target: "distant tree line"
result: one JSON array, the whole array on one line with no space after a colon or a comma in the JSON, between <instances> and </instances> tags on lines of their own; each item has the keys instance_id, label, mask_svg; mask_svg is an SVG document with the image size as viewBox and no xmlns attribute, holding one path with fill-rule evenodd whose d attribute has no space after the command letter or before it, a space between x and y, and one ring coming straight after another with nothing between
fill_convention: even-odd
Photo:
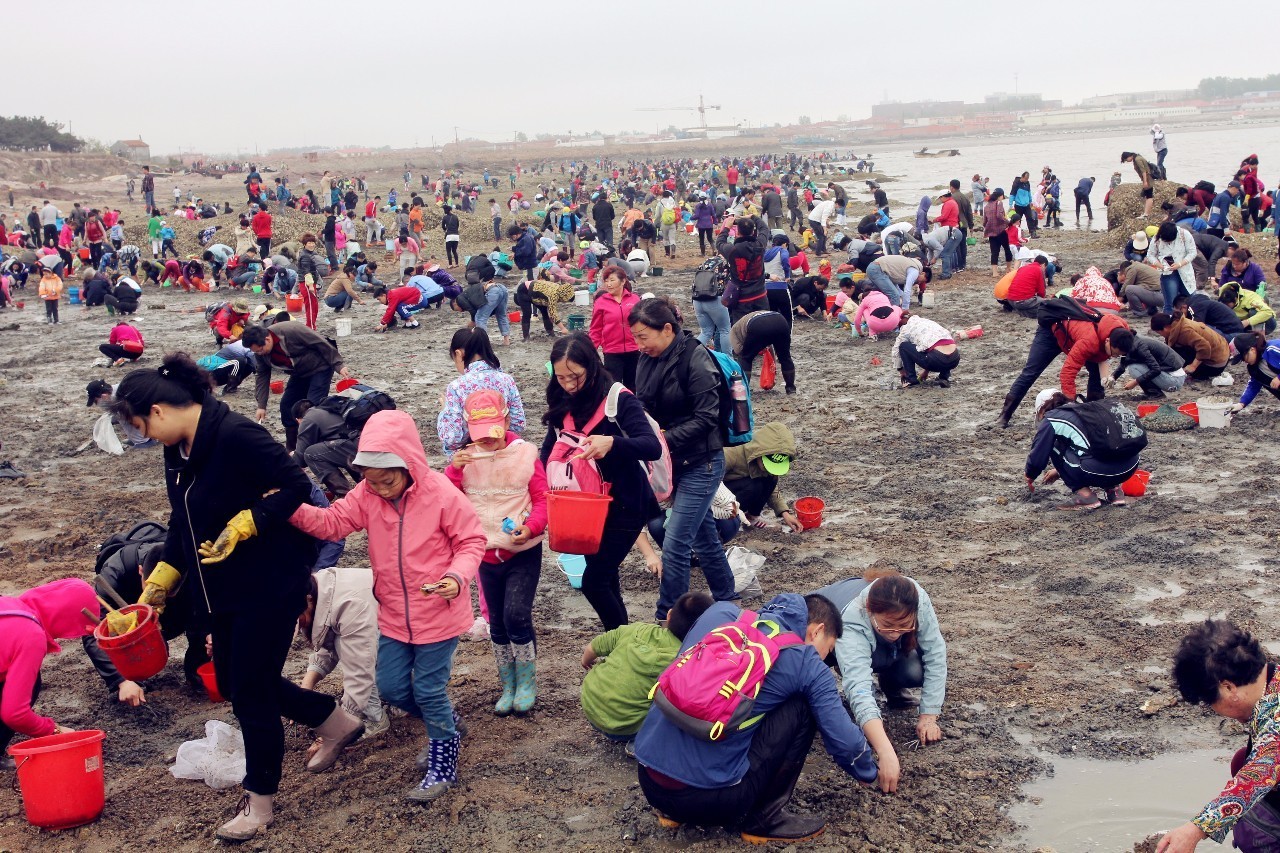
<instances>
[{"instance_id":1,"label":"distant tree line","mask_svg":"<svg viewBox=\"0 0 1280 853\"><path fill-rule=\"evenodd\" d=\"M79 152L85 143L80 138L62 131L62 125L51 123L41 117L0 117L0 150L25 151Z\"/></svg>"},{"instance_id":2,"label":"distant tree line","mask_svg":"<svg viewBox=\"0 0 1280 853\"><path fill-rule=\"evenodd\" d=\"M1200 96L1205 99L1213 99L1238 96L1248 92L1280 90L1280 74L1272 74L1265 77L1238 78L1234 77L1217 77L1201 79L1197 89Z\"/></svg>"}]
</instances>

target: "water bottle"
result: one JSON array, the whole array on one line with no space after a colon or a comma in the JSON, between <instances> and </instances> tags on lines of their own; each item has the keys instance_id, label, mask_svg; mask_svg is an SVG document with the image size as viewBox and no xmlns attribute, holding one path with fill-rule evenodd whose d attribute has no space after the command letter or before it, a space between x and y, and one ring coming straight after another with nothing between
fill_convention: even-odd
<instances>
[{"instance_id":1,"label":"water bottle","mask_svg":"<svg viewBox=\"0 0 1280 853\"><path fill-rule=\"evenodd\" d=\"M503 519L501 528L503 532L509 535L514 533L516 529L516 525L512 519L508 517Z\"/></svg>"},{"instance_id":2,"label":"water bottle","mask_svg":"<svg viewBox=\"0 0 1280 853\"><path fill-rule=\"evenodd\" d=\"M748 400L748 391L742 376L735 376L732 381L731 395L733 399L733 419L732 432L736 434L743 434L747 431L750 420Z\"/></svg>"}]
</instances>

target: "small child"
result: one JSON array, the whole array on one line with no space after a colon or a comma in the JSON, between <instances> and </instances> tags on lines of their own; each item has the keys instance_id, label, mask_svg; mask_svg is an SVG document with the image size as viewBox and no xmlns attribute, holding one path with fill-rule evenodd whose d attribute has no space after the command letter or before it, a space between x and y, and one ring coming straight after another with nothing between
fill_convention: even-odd
<instances>
[{"instance_id":1,"label":"small child","mask_svg":"<svg viewBox=\"0 0 1280 853\"><path fill-rule=\"evenodd\" d=\"M46 324L59 324L58 308L62 293L63 283L62 279L49 269L45 268L42 273L42 277L38 289L38 297L44 301L46 313Z\"/></svg>"},{"instance_id":2,"label":"small child","mask_svg":"<svg viewBox=\"0 0 1280 853\"><path fill-rule=\"evenodd\" d=\"M837 279L839 290L835 297L834 310L830 314L837 322L848 325L852 325L853 312L857 311L857 305L853 300L855 285L850 276L841 276L837 272Z\"/></svg>"},{"instance_id":3,"label":"small child","mask_svg":"<svg viewBox=\"0 0 1280 853\"><path fill-rule=\"evenodd\" d=\"M388 307L374 331L381 333L395 325L397 317L402 320L408 329L418 328L420 324L413 316L412 309L421 301L422 292L416 286L406 285L391 289L380 285L373 289L374 300Z\"/></svg>"},{"instance_id":4,"label":"small child","mask_svg":"<svg viewBox=\"0 0 1280 853\"><path fill-rule=\"evenodd\" d=\"M446 473L450 481L466 494L479 515L487 540L479 575L490 617L490 631L502 692L493 710L497 715L524 714L532 709L536 700L536 659L532 609L541 569L543 533L547 524L547 480L538 447L519 438L510 428L509 410L501 392L481 389L467 396L463 409L472 443L455 452Z\"/></svg>"},{"instance_id":5,"label":"small child","mask_svg":"<svg viewBox=\"0 0 1280 853\"><path fill-rule=\"evenodd\" d=\"M174 240L176 236L174 229L168 225L167 220L162 220L159 234L161 239L161 252L160 257L162 260L166 258L171 251L175 259L180 257L174 245Z\"/></svg>"},{"instance_id":6,"label":"small child","mask_svg":"<svg viewBox=\"0 0 1280 853\"><path fill-rule=\"evenodd\" d=\"M805 225L801 230L798 246L802 252L807 249L815 245L816 241L812 229Z\"/></svg>"},{"instance_id":7,"label":"small child","mask_svg":"<svg viewBox=\"0 0 1280 853\"><path fill-rule=\"evenodd\" d=\"M384 700L423 720L429 740L416 763L425 776L406 796L413 801L431 801L445 794L457 780L459 744L457 719L446 691L458 638L472 626L471 602L458 594L468 587L482 558L487 538L474 509L443 474L430 469L416 423L408 413L396 409L374 413L362 431L353 464L363 469L363 480L326 510L303 504L290 519L295 527L319 539L337 541L359 530L367 530L374 596L378 603L377 689Z\"/></svg>"},{"instance_id":8,"label":"small child","mask_svg":"<svg viewBox=\"0 0 1280 853\"><path fill-rule=\"evenodd\" d=\"M580 694L581 705L591 725L611 740L619 742L630 742L639 730L651 706L650 694L659 676L674 660L690 628L714 601L707 592L687 592L677 600L662 624L630 623L597 636L583 650L582 665L586 672Z\"/></svg>"}]
</instances>

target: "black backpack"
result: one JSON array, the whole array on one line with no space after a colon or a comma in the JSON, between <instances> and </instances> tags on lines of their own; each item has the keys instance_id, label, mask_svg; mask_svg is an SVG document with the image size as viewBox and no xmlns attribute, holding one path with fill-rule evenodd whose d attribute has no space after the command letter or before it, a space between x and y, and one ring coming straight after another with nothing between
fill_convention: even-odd
<instances>
[{"instance_id":1,"label":"black backpack","mask_svg":"<svg viewBox=\"0 0 1280 853\"><path fill-rule=\"evenodd\" d=\"M353 438L357 437L361 432L371 416L377 412L397 409L396 403L392 397L384 391L376 390L365 391L361 397L353 401L351 405L344 413L344 419Z\"/></svg>"},{"instance_id":2,"label":"black backpack","mask_svg":"<svg viewBox=\"0 0 1280 853\"><path fill-rule=\"evenodd\" d=\"M1067 404L1049 412L1046 417L1052 421L1057 412L1068 411L1076 415L1083 426L1083 431L1092 455L1105 460L1123 460L1131 458L1143 450L1148 444L1147 434L1133 411L1115 398Z\"/></svg>"},{"instance_id":3,"label":"black backpack","mask_svg":"<svg viewBox=\"0 0 1280 853\"><path fill-rule=\"evenodd\" d=\"M1200 180L1194 185L1194 189L1205 191L1212 195L1216 195L1216 189L1215 184L1204 180Z\"/></svg>"},{"instance_id":4,"label":"black backpack","mask_svg":"<svg viewBox=\"0 0 1280 853\"><path fill-rule=\"evenodd\" d=\"M1037 320L1040 325L1047 326L1067 321L1074 320L1098 323L1102 317L1101 312L1069 296L1061 296L1041 301L1037 308Z\"/></svg>"},{"instance_id":5,"label":"black backpack","mask_svg":"<svg viewBox=\"0 0 1280 853\"><path fill-rule=\"evenodd\" d=\"M695 271L691 292L691 296L694 301L709 301L717 299L723 295L727 281L728 269L727 263L721 258L717 256L702 263Z\"/></svg>"},{"instance_id":6,"label":"black backpack","mask_svg":"<svg viewBox=\"0 0 1280 853\"><path fill-rule=\"evenodd\" d=\"M152 521L143 521L125 533L112 535L99 546L95 561L95 574L100 574L109 560L117 559L127 568L135 568L142 563L140 551L146 545L165 542L168 527L158 522Z\"/></svg>"},{"instance_id":7,"label":"black backpack","mask_svg":"<svg viewBox=\"0 0 1280 853\"><path fill-rule=\"evenodd\" d=\"M221 309L229 304L225 301L220 301L209 305L205 308L204 313L205 323L211 326Z\"/></svg>"},{"instance_id":8,"label":"black backpack","mask_svg":"<svg viewBox=\"0 0 1280 853\"><path fill-rule=\"evenodd\" d=\"M496 275L496 270L491 260L485 254L478 254L471 257L466 266L465 279L468 284L474 285L492 281Z\"/></svg>"}]
</instances>

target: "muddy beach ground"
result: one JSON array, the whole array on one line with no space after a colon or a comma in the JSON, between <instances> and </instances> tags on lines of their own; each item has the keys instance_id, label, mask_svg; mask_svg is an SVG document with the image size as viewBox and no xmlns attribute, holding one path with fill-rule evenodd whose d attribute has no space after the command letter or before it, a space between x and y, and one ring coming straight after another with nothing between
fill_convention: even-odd
<instances>
[{"instance_id":1,"label":"muddy beach ground","mask_svg":"<svg viewBox=\"0 0 1280 853\"><path fill-rule=\"evenodd\" d=\"M788 497L819 494L830 507L823 528L796 536L772 530L747 534L738 542L765 554L764 593L810 589L881 563L895 566L922 582L935 601L949 645L950 674L941 745L903 754L903 783L895 797L853 783L816 747L798 788L798 806L831 820L815 850L1020 849L1019 828L1004 815L1023 782L1046 770L1054 755L1135 758L1198 746L1232 750L1243 742L1237 727L1178 703L1149 718L1138 708L1151 696L1170 697L1168 658L1189 621L1225 613L1270 640L1277 599L1269 563L1277 534L1264 520L1275 502L1269 448L1279 407L1265 394L1227 430L1153 435L1142 466L1153 473L1148 496L1128 507L1083 514L1054 512L1061 486L1026 495L1021 471L1033 426L1027 404L1007 431L984 431L1025 357L1032 323L995 310L980 251L975 268L938 287L938 307L923 313L953 328L982 323L986 336L960 344L963 358L950 389L897 390L888 341L856 342L834 327L797 323L798 394L761 393L756 417L786 422L797 435L801 455L783 486ZM462 753L462 783L446 799L426 808L401 803L421 741L420 728L400 719L381 739L352 748L331 774L315 777L301 770L308 733L292 731L275 826L251 849L510 850L545 845L568 849L741 849L736 835L659 830L636 785L634 763L588 727L577 705L580 649L596 632L594 615L547 559L535 613L541 649L539 710L525 721L491 716L495 674L487 643L462 644L450 693L472 727ZM156 450L109 457L93 448L77 454L97 413L84 407L84 384L113 371L92 366L111 321L63 304L63 325L46 327L31 286L25 311L0 318L18 329L0 331L3 455L30 476L0 483L0 587L7 593L56 577L89 575L97 543L140 518L168 516ZM75 642L47 663L40 710L67 726L106 729L108 803L101 821L74 832L45 834L26 826L16 792L0 797L0 848L98 852L136 844L182 851L208 849L239 794L172 779L166 768L180 742L202 736L205 719L231 719L230 708L191 697L181 680L178 642L170 669L150 683L146 708L123 708L105 691ZM339 342L355 374L393 394L418 420L434 465L442 464L433 427L440 392L454 374L444 349L457 315L429 314L418 331L374 336L375 308L355 309L355 334ZM211 351L200 310L210 297L148 290L138 320L150 346L144 366L155 366L164 350ZM538 334L499 353L521 385L532 422L542 414L548 340ZM1037 244L1062 257L1068 274L1112 256L1087 232L1047 232ZM624 565L624 587L633 618L648 618L656 595L652 581L634 557ZM647 280L648 289L685 298L691 276L681 273ZM888 717L895 743L912 738L914 715ZM365 565L364 539L351 538L343 565ZM227 400L238 412L253 413L248 390ZM288 673L300 677L305 654L296 651ZM1178 394L1177 403L1208 395L1203 387ZM320 327L332 334L335 315L323 310ZM1055 383L1059 361L1036 387Z\"/></svg>"}]
</instances>

